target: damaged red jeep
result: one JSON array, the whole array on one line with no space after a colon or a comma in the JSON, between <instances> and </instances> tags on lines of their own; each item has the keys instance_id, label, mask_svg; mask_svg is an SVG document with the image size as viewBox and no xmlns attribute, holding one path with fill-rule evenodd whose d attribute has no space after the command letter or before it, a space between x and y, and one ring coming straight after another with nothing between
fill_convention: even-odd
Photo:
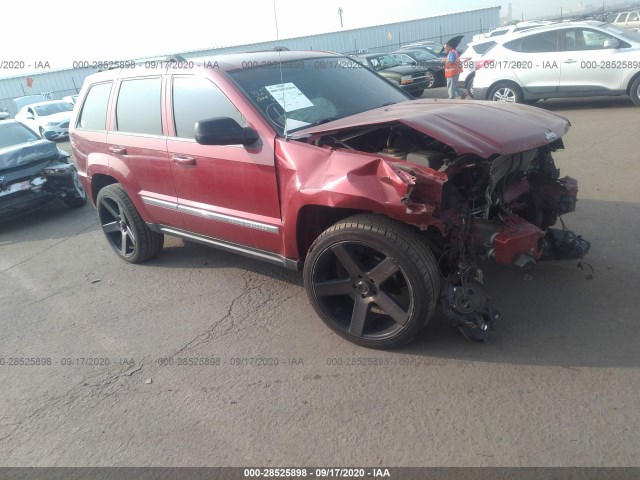
<instances>
[{"instance_id":1,"label":"damaged red jeep","mask_svg":"<svg viewBox=\"0 0 640 480\"><path fill-rule=\"evenodd\" d=\"M391 83L347 57L329 53L285 51L227 55L195 62L176 58L98 73L86 78L69 132L81 180L95 205L107 242L123 260L137 264L159 254L165 233L293 269L304 269L304 282L310 300L320 318L340 336L365 347L388 348L408 343L440 308L469 339L485 340L499 315L482 287L482 261L492 261L527 269L543 258L577 258L587 254L589 243L567 229L551 229L561 215L576 209L577 181L569 177L560 178L552 156L570 125L565 118L533 107L467 101L415 100Z\"/></svg>"}]
</instances>

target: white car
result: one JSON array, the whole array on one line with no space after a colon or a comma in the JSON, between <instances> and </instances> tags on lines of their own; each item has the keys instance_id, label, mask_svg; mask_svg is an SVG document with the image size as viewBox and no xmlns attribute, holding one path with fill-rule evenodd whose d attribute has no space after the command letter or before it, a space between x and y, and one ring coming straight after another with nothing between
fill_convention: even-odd
<instances>
[{"instance_id":1,"label":"white car","mask_svg":"<svg viewBox=\"0 0 640 480\"><path fill-rule=\"evenodd\" d=\"M481 59L483 55L496 45L497 41L494 39L484 38L483 40L469 43L464 51L460 55L460 61L462 65L463 71L459 76L458 81L458 87L461 88L466 89L468 94L473 98L473 81L476 69L482 68L483 63Z\"/></svg>"},{"instance_id":2,"label":"white car","mask_svg":"<svg viewBox=\"0 0 640 480\"><path fill-rule=\"evenodd\" d=\"M64 101L47 101L27 105L21 108L15 116L15 119L19 121L34 131L39 133L41 138L50 140L66 136L68 136L68 130L71 114L73 110L73 105Z\"/></svg>"},{"instance_id":3,"label":"white car","mask_svg":"<svg viewBox=\"0 0 640 480\"><path fill-rule=\"evenodd\" d=\"M541 99L571 97L629 95L634 103L640 107L640 35L630 31L616 28L602 22L587 21L554 24L515 34L498 43L483 56L483 68L476 70L473 82L473 92L476 99L519 103L532 102Z\"/></svg>"},{"instance_id":4,"label":"white car","mask_svg":"<svg viewBox=\"0 0 640 480\"><path fill-rule=\"evenodd\" d=\"M65 101L73 105L75 105L78 95L69 95L71 96L66 96L62 98L62 101Z\"/></svg>"},{"instance_id":5,"label":"white car","mask_svg":"<svg viewBox=\"0 0 640 480\"><path fill-rule=\"evenodd\" d=\"M519 22L513 25L499 27L489 32L486 36L488 38L499 36L508 35L533 28L550 24L552 22L546 21L522 21L524 22Z\"/></svg>"}]
</instances>

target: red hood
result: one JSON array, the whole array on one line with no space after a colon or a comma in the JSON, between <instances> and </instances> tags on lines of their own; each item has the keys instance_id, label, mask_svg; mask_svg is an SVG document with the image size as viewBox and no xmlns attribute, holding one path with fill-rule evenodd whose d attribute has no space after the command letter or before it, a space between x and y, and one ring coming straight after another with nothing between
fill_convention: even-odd
<instances>
[{"instance_id":1,"label":"red hood","mask_svg":"<svg viewBox=\"0 0 640 480\"><path fill-rule=\"evenodd\" d=\"M320 125L300 130L291 135L292 139L300 138L306 135L330 133L349 128L388 123L400 122L452 147L458 155L472 153L486 159L495 154L505 155L517 153L550 143L561 137L568 131L570 124L566 118L538 108L521 105L505 104L495 102L425 99L404 102L364 112Z\"/></svg>"}]
</instances>

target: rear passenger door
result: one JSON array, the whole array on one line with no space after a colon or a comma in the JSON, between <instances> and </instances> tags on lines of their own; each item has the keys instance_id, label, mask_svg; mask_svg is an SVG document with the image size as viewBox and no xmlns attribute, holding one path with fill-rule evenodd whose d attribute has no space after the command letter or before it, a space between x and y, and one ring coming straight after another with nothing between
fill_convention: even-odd
<instances>
[{"instance_id":1,"label":"rear passenger door","mask_svg":"<svg viewBox=\"0 0 640 480\"><path fill-rule=\"evenodd\" d=\"M555 94L558 90L561 72L558 53L559 49L558 30L554 30L530 35L505 43L504 47L512 50L516 53L509 57L506 67L512 69L514 76L518 79L524 90L535 96L540 96L546 94ZM496 59L499 66L502 59Z\"/></svg>"},{"instance_id":2,"label":"rear passenger door","mask_svg":"<svg viewBox=\"0 0 640 480\"><path fill-rule=\"evenodd\" d=\"M182 217L175 207L176 197L167 150L166 125L163 125L161 109L162 102L163 76L154 76L123 79L119 83L111 120L111 127L107 135L107 139L110 168L122 176L121 180L128 193L137 197L132 200L147 212L145 221L179 227L183 226Z\"/></svg>"},{"instance_id":3,"label":"rear passenger door","mask_svg":"<svg viewBox=\"0 0 640 480\"><path fill-rule=\"evenodd\" d=\"M167 142L169 155L178 198L178 204L187 229L198 234L275 253L281 252L281 219L273 149L263 142L253 148L236 145L215 146L197 144L194 137L194 126L197 121L215 117L231 117L244 127L248 122L234 105L210 79L201 76L175 75L171 79L169 95L172 129L172 133Z\"/></svg>"}]
</instances>

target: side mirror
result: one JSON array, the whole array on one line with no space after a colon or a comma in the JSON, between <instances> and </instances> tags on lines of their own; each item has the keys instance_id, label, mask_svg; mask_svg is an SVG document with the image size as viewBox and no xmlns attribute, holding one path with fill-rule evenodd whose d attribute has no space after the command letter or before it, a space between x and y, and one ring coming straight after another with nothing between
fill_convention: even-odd
<instances>
[{"instance_id":1,"label":"side mirror","mask_svg":"<svg viewBox=\"0 0 640 480\"><path fill-rule=\"evenodd\" d=\"M34 115L31 113L27 113L26 118L30 120L34 120Z\"/></svg>"},{"instance_id":2,"label":"side mirror","mask_svg":"<svg viewBox=\"0 0 640 480\"><path fill-rule=\"evenodd\" d=\"M607 39L604 43L604 48L612 48L616 49L620 47L620 44L618 40L614 38L615 39Z\"/></svg>"},{"instance_id":3,"label":"side mirror","mask_svg":"<svg viewBox=\"0 0 640 480\"><path fill-rule=\"evenodd\" d=\"M260 138L253 129L249 127L242 128L237 121L229 117L216 117L195 122L195 139L197 143L204 145L235 145L240 144L244 146L249 146L255 144Z\"/></svg>"}]
</instances>

